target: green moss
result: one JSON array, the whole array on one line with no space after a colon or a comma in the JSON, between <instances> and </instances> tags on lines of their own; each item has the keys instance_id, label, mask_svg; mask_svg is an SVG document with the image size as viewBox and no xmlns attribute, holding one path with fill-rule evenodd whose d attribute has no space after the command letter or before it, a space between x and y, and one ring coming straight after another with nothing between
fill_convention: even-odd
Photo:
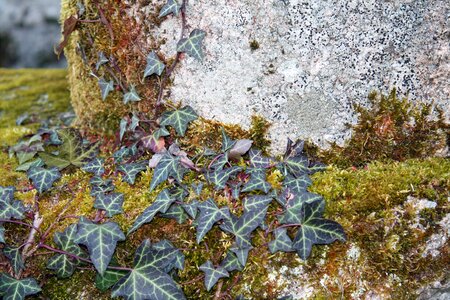
<instances>
[{"instance_id":1,"label":"green moss","mask_svg":"<svg viewBox=\"0 0 450 300\"><path fill-rule=\"evenodd\" d=\"M253 40L251 41L250 42L250 48L253 52L254 51L260 48L260 46L258 42L259 41Z\"/></svg>"}]
</instances>

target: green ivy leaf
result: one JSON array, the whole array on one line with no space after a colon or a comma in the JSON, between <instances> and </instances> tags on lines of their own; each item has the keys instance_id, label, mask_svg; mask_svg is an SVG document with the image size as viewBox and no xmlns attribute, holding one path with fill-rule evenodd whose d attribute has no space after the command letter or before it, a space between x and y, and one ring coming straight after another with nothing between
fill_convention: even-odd
<instances>
[{"instance_id":1,"label":"green ivy leaf","mask_svg":"<svg viewBox=\"0 0 450 300\"><path fill-rule=\"evenodd\" d=\"M100 194L104 194L112 192L115 188L113 184L111 179L104 180L100 177L99 176L95 176L91 178L90 183L92 185L90 194L93 198Z\"/></svg>"},{"instance_id":2,"label":"green ivy leaf","mask_svg":"<svg viewBox=\"0 0 450 300\"><path fill-rule=\"evenodd\" d=\"M5 187L0 187L0 219L12 219L10 218L19 219L23 219L24 217L25 208L22 202L18 200L14 200L15 187L11 186Z\"/></svg>"},{"instance_id":3,"label":"green ivy leaf","mask_svg":"<svg viewBox=\"0 0 450 300\"><path fill-rule=\"evenodd\" d=\"M114 85L113 80L107 81L102 77L98 79L98 83L101 91L101 96L103 101L105 100L110 92L114 90Z\"/></svg>"},{"instance_id":4,"label":"green ivy leaf","mask_svg":"<svg viewBox=\"0 0 450 300\"><path fill-rule=\"evenodd\" d=\"M14 193L16 189L14 186L10 186L4 187L0 186L0 202L8 202L13 200L14 198Z\"/></svg>"},{"instance_id":5,"label":"green ivy leaf","mask_svg":"<svg viewBox=\"0 0 450 300\"><path fill-rule=\"evenodd\" d=\"M222 261L220 266L222 267L229 272L236 271L234 270L242 271L244 267L244 266L240 264L238 259L236 255L230 251L227 251L227 254L224 260Z\"/></svg>"},{"instance_id":6,"label":"green ivy leaf","mask_svg":"<svg viewBox=\"0 0 450 300\"><path fill-rule=\"evenodd\" d=\"M175 157L167 152L163 154L154 171L150 185L150 191L157 187L160 183L164 182L170 175L176 178L180 177L179 173L181 172L179 165L180 157Z\"/></svg>"},{"instance_id":7,"label":"green ivy leaf","mask_svg":"<svg viewBox=\"0 0 450 300\"><path fill-rule=\"evenodd\" d=\"M102 65L108 62L109 62L109 60L105 55L103 51L99 51L101 52L98 52L98 60L96 64L96 69L97 71L100 67Z\"/></svg>"},{"instance_id":8,"label":"green ivy leaf","mask_svg":"<svg viewBox=\"0 0 450 300\"><path fill-rule=\"evenodd\" d=\"M5 246L3 249L3 253L9 260L13 269L15 274L18 275L21 270L25 269L24 260L23 262L22 254L20 250L20 248L16 247Z\"/></svg>"},{"instance_id":9,"label":"green ivy leaf","mask_svg":"<svg viewBox=\"0 0 450 300\"><path fill-rule=\"evenodd\" d=\"M222 267L218 266L220 267L215 268L210 260L209 260L199 267L199 269L205 273L205 278L204 283L207 290L208 291L212 290L211 289L217 282L220 278L229 277L229 273Z\"/></svg>"},{"instance_id":10,"label":"green ivy leaf","mask_svg":"<svg viewBox=\"0 0 450 300\"><path fill-rule=\"evenodd\" d=\"M307 189L312 183L311 179L306 175L302 175L297 178L293 176L288 174L284 179L283 182L283 186L288 188L290 192L291 192L295 194L300 194L306 191Z\"/></svg>"},{"instance_id":11,"label":"green ivy leaf","mask_svg":"<svg viewBox=\"0 0 450 300\"><path fill-rule=\"evenodd\" d=\"M266 157L262 156L262 152L260 150L250 149L249 152L249 156L250 166L254 168L268 168L270 165L270 159Z\"/></svg>"},{"instance_id":12,"label":"green ivy leaf","mask_svg":"<svg viewBox=\"0 0 450 300\"><path fill-rule=\"evenodd\" d=\"M198 223L197 228L196 240L198 244L212 227L215 223L221 220L229 218L229 211L228 207L218 208L213 199L209 198L208 200L199 204L198 207L200 209L200 213L197 220Z\"/></svg>"},{"instance_id":13,"label":"green ivy leaf","mask_svg":"<svg viewBox=\"0 0 450 300\"><path fill-rule=\"evenodd\" d=\"M236 141L232 140L226 133L223 127L221 128L222 136L222 152L225 152L232 148L236 143Z\"/></svg>"},{"instance_id":14,"label":"green ivy leaf","mask_svg":"<svg viewBox=\"0 0 450 300\"><path fill-rule=\"evenodd\" d=\"M253 231L263 223L267 211L267 207L263 207L257 210L249 210L245 212L240 218L234 218L233 216L227 220L225 220L225 224L230 232L235 235L236 239L236 243L239 248L243 249L252 247L250 240L250 236Z\"/></svg>"},{"instance_id":15,"label":"green ivy leaf","mask_svg":"<svg viewBox=\"0 0 450 300\"><path fill-rule=\"evenodd\" d=\"M177 52L184 52L191 56L200 61L203 59L204 55L202 49L202 42L206 34L203 30L198 29L194 29L190 34L189 38L184 38L179 41L177 45Z\"/></svg>"},{"instance_id":16,"label":"green ivy leaf","mask_svg":"<svg viewBox=\"0 0 450 300\"><path fill-rule=\"evenodd\" d=\"M20 300L25 299L26 296L31 295L37 294L42 290L34 278L16 279L11 277L4 273L0 273L0 294L3 300Z\"/></svg>"},{"instance_id":17,"label":"green ivy leaf","mask_svg":"<svg viewBox=\"0 0 450 300\"><path fill-rule=\"evenodd\" d=\"M162 8L159 15L159 18L166 16L172 13L176 16L178 16L180 12L181 7L176 0L168 0L167 2Z\"/></svg>"},{"instance_id":18,"label":"green ivy leaf","mask_svg":"<svg viewBox=\"0 0 450 300\"><path fill-rule=\"evenodd\" d=\"M73 165L77 167L81 167L85 165L87 161L92 160L96 156L97 152L97 144L93 145L87 145L83 144L83 140L79 132L75 130L70 128L66 128L58 131L58 134L61 138L62 144L59 148L59 155L54 155L43 152L39 153L40 158L44 161L47 166L53 167L57 167L61 170L69 166L69 165Z\"/></svg>"},{"instance_id":19,"label":"green ivy leaf","mask_svg":"<svg viewBox=\"0 0 450 300\"><path fill-rule=\"evenodd\" d=\"M173 219L175 219L179 225L185 222L188 218L188 217L183 208L181 205L173 204L173 205L169 207L169 208L165 213L161 214L161 217Z\"/></svg>"},{"instance_id":20,"label":"green ivy leaf","mask_svg":"<svg viewBox=\"0 0 450 300\"><path fill-rule=\"evenodd\" d=\"M281 216L280 221L281 224L288 224L301 223L302 217L303 204L308 203L316 202L317 201L324 202L323 198L319 195L305 191L300 194L294 194L292 198L288 200L285 205L286 209L284 214Z\"/></svg>"},{"instance_id":21,"label":"green ivy leaf","mask_svg":"<svg viewBox=\"0 0 450 300\"><path fill-rule=\"evenodd\" d=\"M203 185L203 183L199 183L197 184L193 183L192 182L191 187L197 196L200 196L202 191L204 183Z\"/></svg>"},{"instance_id":22,"label":"green ivy leaf","mask_svg":"<svg viewBox=\"0 0 450 300\"><path fill-rule=\"evenodd\" d=\"M250 196L247 196L244 201L244 212L247 212L261 210L267 209L269 204L271 203L273 199L272 196L268 195L254 195Z\"/></svg>"},{"instance_id":23,"label":"green ivy leaf","mask_svg":"<svg viewBox=\"0 0 450 300\"><path fill-rule=\"evenodd\" d=\"M197 215L199 202L196 200L195 200L190 203L184 204L182 204L182 206L189 216L193 219L195 219Z\"/></svg>"},{"instance_id":24,"label":"green ivy leaf","mask_svg":"<svg viewBox=\"0 0 450 300\"><path fill-rule=\"evenodd\" d=\"M206 174L206 176L208 180L209 181L215 185L216 190L219 190L224 188L231 175L237 173L242 170L242 168L237 166L234 166L229 168L221 170L216 170L212 172L211 171Z\"/></svg>"},{"instance_id":25,"label":"green ivy leaf","mask_svg":"<svg viewBox=\"0 0 450 300\"><path fill-rule=\"evenodd\" d=\"M18 171L27 171L31 168L36 167L42 167L44 166L44 162L41 158L37 158L37 159L27 162L18 166L15 170Z\"/></svg>"},{"instance_id":26,"label":"green ivy leaf","mask_svg":"<svg viewBox=\"0 0 450 300\"><path fill-rule=\"evenodd\" d=\"M236 256L240 265L245 266L246 264L249 252L253 247L240 248L235 245L229 249L236 255Z\"/></svg>"},{"instance_id":27,"label":"green ivy leaf","mask_svg":"<svg viewBox=\"0 0 450 300\"><path fill-rule=\"evenodd\" d=\"M161 120L160 125L163 126L167 126L169 125L173 127L180 136L184 136L187 127L190 122L196 120L198 116L193 109L189 106L184 107L176 110L166 112L161 116Z\"/></svg>"},{"instance_id":28,"label":"green ivy leaf","mask_svg":"<svg viewBox=\"0 0 450 300\"><path fill-rule=\"evenodd\" d=\"M79 257L85 258L87 257L83 250L75 243L75 239L77 231L77 224L70 224L62 233L58 232L54 234L54 241L57 246L62 250ZM56 254L50 258L47 263L47 268L56 271L56 275L60 278L67 278L71 276L80 262L79 260L67 255L63 254Z\"/></svg>"},{"instance_id":29,"label":"green ivy leaf","mask_svg":"<svg viewBox=\"0 0 450 300\"><path fill-rule=\"evenodd\" d=\"M136 230L144 224L151 222L155 215L159 212L165 213L176 199L170 195L168 189L165 189L159 193L155 201L148 207L144 211L136 220L131 228L128 233L128 235Z\"/></svg>"},{"instance_id":30,"label":"green ivy leaf","mask_svg":"<svg viewBox=\"0 0 450 300\"><path fill-rule=\"evenodd\" d=\"M103 276L98 273L96 275L95 282L95 286L100 290L104 292L106 291L118 282L121 278L125 276L128 272L123 270L107 269L103 275Z\"/></svg>"},{"instance_id":31,"label":"green ivy leaf","mask_svg":"<svg viewBox=\"0 0 450 300\"><path fill-rule=\"evenodd\" d=\"M127 129L128 122L127 117L126 119L125 117L120 120L119 129L119 136L121 142L122 140L124 135Z\"/></svg>"},{"instance_id":32,"label":"green ivy leaf","mask_svg":"<svg viewBox=\"0 0 450 300\"><path fill-rule=\"evenodd\" d=\"M161 75L165 67L164 63L160 60L154 51L152 51L148 54L147 59L147 64L144 73L144 78L151 75L155 74L159 76Z\"/></svg>"},{"instance_id":33,"label":"green ivy leaf","mask_svg":"<svg viewBox=\"0 0 450 300\"><path fill-rule=\"evenodd\" d=\"M89 251L90 257L95 267L99 273L103 275L108 265L115 250L117 242L125 240L125 237L119 226L113 222L108 222L101 224L96 224L82 217L79 219L77 234L75 240L76 243L85 245Z\"/></svg>"},{"instance_id":34,"label":"green ivy leaf","mask_svg":"<svg viewBox=\"0 0 450 300\"><path fill-rule=\"evenodd\" d=\"M295 250L291 247L293 243L291 239L287 234L287 228L276 228L274 234L275 232L275 240L269 242L268 246L270 251L272 254L278 251L289 252L293 251Z\"/></svg>"},{"instance_id":35,"label":"green ivy leaf","mask_svg":"<svg viewBox=\"0 0 450 300\"><path fill-rule=\"evenodd\" d=\"M284 165L289 173L296 177L299 177L308 173L308 167L309 163L308 159L304 156L296 156L294 157L289 157L288 159L284 160Z\"/></svg>"},{"instance_id":36,"label":"green ivy leaf","mask_svg":"<svg viewBox=\"0 0 450 300\"><path fill-rule=\"evenodd\" d=\"M123 213L123 209L122 209L124 198L123 194L119 193L103 194L99 193L96 197L94 204L94 208L99 209L101 209L106 211L106 215L107 217L111 217L115 215Z\"/></svg>"},{"instance_id":37,"label":"green ivy leaf","mask_svg":"<svg viewBox=\"0 0 450 300\"><path fill-rule=\"evenodd\" d=\"M5 243L4 234L5 230L3 226L0 225L0 243Z\"/></svg>"},{"instance_id":38,"label":"green ivy leaf","mask_svg":"<svg viewBox=\"0 0 450 300\"><path fill-rule=\"evenodd\" d=\"M210 169L217 170L222 170L226 163L227 165L228 161L228 152L226 152L222 154L219 154L211 164L210 167Z\"/></svg>"},{"instance_id":39,"label":"green ivy leaf","mask_svg":"<svg viewBox=\"0 0 450 300\"><path fill-rule=\"evenodd\" d=\"M256 169L248 169L246 172L251 174L250 176L250 180L245 184L241 192L261 191L265 193L268 193L271 188L271 186L266 180L266 170L264 169L258 168Z\"/></svg>"},{"instance_id":40,"label":"green ivy leaf","mask_svg":"<svg viewBox=\"0 0 450 300\"><path fill-rule=\"evenodd\" d=\"M120 279L115 286L112 293L112 297L117 297L122 296L126 299L135 300L141 299L166 300L180 300L187 299L180 288L169 275L162 271L165 268L173 261L176 252L171 249L158 251L151 248L150 241L146 240L137 248L134 260L134 269L125 276Z\"/></svg>"},{"instance_id":41,"label":"green ivy leaf","mask_svg":"<svg viewBox=\"0 0 450 300\"><path fill-rule=\"evenodd\" d=\"M315 244L329 244L337 240L341 241L345 241L346 237L342 226L336 222L322 218L322 214L324 210L324 201L318 200L311 203L303 203L300 218L300 226L294 239L292 247L296 250L299 256L304 260L308 258L311 252L312 246Z\"/></svg>"},{"instance_id":42,"label":"green ivy leaf","mask_svg":"<svg viewBox=\"0 0 450 300\"><path fill-rule=\"evenodd\" d=\"M55 167L48 169L43 168L39 167L35 167L37 168L31 168L27 173L28 178L32 181L33 185L38 191L40 193L42 193L50 189L55 181L59 179L61 176L58 170L59 169Z\"/></svg>"},{"instance_id":43,"label":"green ivy leaf","mask_svg":"<svg viewBox=\"0 0 450 300\"><path fill-rule=\"evenodd\" d=\"M174 251L175 253L173 260L168 266L165 270L166 272L167 273L174 268L181 270L183 270L184 269L185 257L183 253L175 247L174 246L170 241L163 239L157 243L152 246L152 249L161 251L168 250Z\"/></svg>"},{"instance_id":44,"label":"green ivy leaf","mask_svg":"<svg viewBox=\"0 0 450 300\"><path fill-rule=\"evenodd\" d=\"M136 162L122 165L118 166L117 170L125 175L122 178L123 181L129 183L129 184L133 184L135 183L135 179L138 174L147 169L147 163L149 162L143 161L139 162Z\"/></svg>"},{"instance_id":45,"label":"green ivy leaf","mask_svg":"<svg viewBox=\"0 0 450 300\"><path fill-rule=\"evenodd\" d=\"M96 157L90 161L85 165L81 168L84 171L91 173L95 174L93 175L101 176L103 175L105 171L104 166L104 160L105 159Z\"/></svg>"},{"instance_id":46,"label":"green ivy leaf","mask_svg":"<svg viewBox=\"0 0 450 300\"><path fill-rule=\"evenodd\" d=\"M123 102L124 104L128 104L130 102L139 102L141 99L136 90L135 86L133 85L131 85L129 91L123 95Z\"/></svg>"}]
</instances>

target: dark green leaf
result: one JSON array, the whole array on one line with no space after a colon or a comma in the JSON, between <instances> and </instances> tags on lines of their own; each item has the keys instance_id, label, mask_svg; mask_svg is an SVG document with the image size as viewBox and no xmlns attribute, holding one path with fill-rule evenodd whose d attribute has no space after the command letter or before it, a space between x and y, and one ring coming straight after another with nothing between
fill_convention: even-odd
<instances>
[{"instance_id":1,"label":"dark green leaf","mask_svg":"<svg viewBox=\"0 0 450 300\"><path fill-rule=\"evenodd\" d=\"M37 294L42 290L34 278L16 279L11 277L4 273L0 273L0 294L3 300L20 300L25 299L26 296L31 295Z\"/></svg>"},{"instance_id":2,"label":"dark green leaf","mask_svg":"<svg viewBox=\"0 0 450 300\"><path fill-rule=\"evenodd\" d=\"M169 264L167 269L165 270L168 272L173 268L178 268L176 269L182 270L184 269L185 257L183 253L179 250L175 248L173 244L169 241L164 239L157 243L152 246L152 249L159 250L159 251L166 250L170 250L175 251L175 253L173 261Z\"/></svg>"},{"instance_id":3,"label":"dark green leaf","mask_svg":"<svg viewBox=\"0 0 450 300\"><path fill-rule=\"evenodd\" d=\"M100 176L104 174L105 170L103 164L104 164L104 160L105 159L96 157L97 158L92 159L92 160L82 167L82 171L83 170L87 172L92 173L95 175Z\"/></svg>"},{"instance_id":4,"label":"dark green leaf","mask_svg":"<svg viewBox=\"0 0 450 300\"><path fill-rule=\"evenodd\" d=\"M50 189L55 181L59 179L61 176L58 170L58 168L54 167L49 169L45 169L40 167L35 167L37 168L32 168L28 170L27 174L28 178L32 181L33 185L38 191L40 193L42 193Z\"/></svg>"},{"instance_id":5,"label":"dark green leaf","mask_svg":"<svg viewBox=\"0 0 450 300\"><path fill-rule=\"evenodd\" d=\"M227 251L227 254L225 258L221 263L221 267L222 267L229 272L231 272L236 270L241 271L243 270L244 266L240 264L238 259L236 255L230 251Z\"/></svg>"},{"instance_id":6,"label":"dark green leaf","mask_svg":"<svg viewBox=\"0 0 450 300\"><path fill-rule=\"evenodd\" d=\"M287 228L277 228L275 231L275 240L269 242L268 246L270 251L272 254L278 251L288 252L295 251L292 247L292 241L288 235L287 234Z\"/></svg>"},{"instance_id":7,"label":"dark green leaf","mask_svg":"<svg viewBox=\"0 0 450 300\"><path fill-rule=\"evenodd\" d=\"M98 83L101 91L101 94L102 100L105 100L110 92L114 90L114 85L113 80L110 80L108 83L103 77L98 79Z\"/></svg>"},{"instance_id":8,"label":"dark green leaf","mask_svg":"<svg viewBox=\"0 0 450 300\"><path fill-rule=\"evenodd\" d=\"M263 223L267 211L267 207L263 207L257 210L250 210L245 212L240 218L236 219L232 217L225 221L225 224L227 224L228 229L231 233L235 235L236 239L236 243L239 248L243 249L252 247L250 240L250 236L253 231Z\"/></svg>"},{"instance_id":9,"label":"dark green leaf","mask_svg":"<svg viewBox=\"0 0 450 300\"><path fill-rule=\"evenodd\" d=\"M117 214L119 214L123 213L122 205L123 205L124 198L123 194L119 193L103 194L99 193L96 197L95 203L94 204L94 208L101 209L106 211L106 215L107 217L111 217Z\"/></svg>"},{"instance_id":10,"label":"dark green leaf","mask_svg":"<svg viewBox=\"0 0 450 300\"><path fill-rule=\"evenodd\" d=\"M208 261L199 267L199 269L205 273L205 278L204 283L207 290L208 291L212 290L211 289L217 282L220 278L229 277L229 273L222 267L218 266L220 267L215 268L210 260L208 260Z\"/></svg>"},{"instance_id":11,"label":"dark green leaf","mask_svg":"<svg viewBox=\"0 0 450 300\"><path fill-rule=\"evenodd\" d=\"M123 96L123 102L124 104L128 104L130 102L137 102L141 100L140 96L138 94L134 85L131 85L130 90L126 93Z\"/></svg>"},{"instance_id":12,"label":"dark green leaf","mask_svg":"<svg viewBox=\"0 0 450 300\"><path fill-rule=\"evenodd\" d=\"M5 230L3 226L0 225L0 243L5 243L4 234Z\"/></svg>"},{"instance_id":13,"label":"dark green leaf","mask_svg":"<svg viewBox=\"0 0 450 300\"><path fill-rule=\"evenodd\" d=\"M241 192L261 191L265 193L268 193L271 188L271 186L266 180L266 170L264 169L259 168L257 169L251 169L250 178L250 179L244 186ZM247 172L249 171L248 169Z\"/></svg>"},{"instance_id":14,"label":"dark green leaf","mask_svg":"<svg viewBox=\"0 0 450 300\"><path fill-rule=\"evenodd\" d=\"M96 64L96 70L98 70L100 66L110 61L109 60L106 56L105 56L103 51L100 51L98 54L98 60Z\"/></svg>"},{"instance_id":15,"label":"dark green leaf","mask_svg":"<svg viewBox=\"0 0 450 300\"><path fill-rule=\"evenodd\" d=\"M122 296L128 300L143 300L147 299L158 300L181 300L186 299L182 291L169 275L166 274L162 269L166 268L173 260L177 252L172 249L162 250L152 250L149 240L145 240L139 247L136 252L134 260L134 268L129 274L121 278L114 288L112 293L112 297Z\"/></svg>"},{"instance_id":16,"label":"dark green leaf","mask_svg":"<svg viewBox=\"0 0 450 300\"><path fill-rule=\"evenodd\" d=\"M14 198L14 193L16 189L14 186L10 186L4 187L0 186L0 202L8 202L13 200Z\"/></svg>"},{"instance_id":17,"label":"dark green leaf","mask_svg":"<svg viewBox=\"0 0 450 300\"><path fill-rule=\"evenodd\" d=\"M127 271L119 270L107 269L103 275L103 276L98 273L97 273L95 281L95 286L99 289L104 292L110 288L114 285L123 277L128 273Z\"/></svg>"},{"instance_id":18,"label":"dark green leaf","mask_svg":"<svg viewBox=\"0 0 450 300\"><path fill-rule=\"evenodd\" d=\"M173 127L180 136L184 136L187 127L190 122L195 120L199 117L190 106L186 106L182 108L172 111L165 112L161 117L160 126L167 126L169 125Z\"/></svg>"},{"instance_id":19,"label":"dark green leaf","mask_svg":"<svg viewBox=\"0 0 450 300\"><path fill-rule=\"evenodd\" d=\"M215 223L221 220L229 218L229 211L228 207L218 208L213 199L210 198L206 201L199 204L198 207L200 209L200 213L197 220L198 222L197 229L197 233L196 237L197 243L201 243L200 242L206 234L212 227Z\"/></svg>"},{"instance_id":20,"label":"dark green leaf","mask_svg":"<svg viewBox=\"0 0 450 300\"><path fill-rule=\"evenodd\" d=\"M222 154L220 154L218 155L212 163L211 162L210 169L212 169L218 171L222 170L225 165L228 161L228 153L226 152Z\"/></svg>"},{"instance_id":21,"label":"dark green leaf","mask_svg":"<svg viewBox=\"0 0 450 300\"><path fill-rule=\"evenodd\" d=\"M180 157L175 157L168 153L164 153L157 165L154 171L152 179L150 185L150 192L161 183L165 181L170 176L176 176L179 171L180 173L179 167L179 163Z\"/></svg>"},{"instance_id":22,"label":"dark green leaf","mask_svg":"<svg viewBox=\"0 0 450 300\"><path fill-rule=\"evenodd\" d=\"M168 0L167 2L162 8L159 15L160 18L168 15L172 13L176 16L180 13L181 5L180 6L176 0Z\"/></svg>"},{"instance_id":23,"label":"dark green leaf","mask_svg":"<svg viewBox=\"0 0 450 300\"><path fill-rule=\"evenodd\" d=\"M123 118L120 120L119 129L119 138L121 142L122 140L127 128L128 122L127 118Z\"/></svg>"},{"instance_id":24,"label":"dark green leaf","mask_svg":"<svg viewBox=\"0 0 450 300\"><path fill-rule=\"evenodd\" d=\"M126 164L118 166L117 171L118 171L124 174L122 180L130 184L134 184L136 176L141 172L147 169L147 162L145 161L140 161L142 162L138 162Z\"/></svg>"},{"instance_id":25,"label":"dark green leaf","mask_svg":"<svg viewBox=\"0 0 450 300\"><path fill-rule=\"evenodd\" d=\"M235 246L230 248L230 252L231 250L236 256L239 262L242 266L245 266L246 264L249 252L253 247L241 248L240 248L235 245Z\"/></svg>"},{"instance_id":26,"label":"dark green leaf","mask_svg":"<svg viewBox=\"0 0 450 300\"><path fill-rule=\"evenodd\" d=\"M17 156L18 160L20 166L21 165L30 160L35 156L37 152L36 151L30 152L26 152L22 151L17 153Z\"/></svg>"},{"instance_id":27,"label":"dark green leaf","mask_svg":"<svg viewBox=\"0 0 450 300\"><path fill-rule=\"evenodd\" d=\"M190 203L186 204L182 204L182 206L184 209L192 219L195 219L197 215L198 208L199 202L196 200L195 200Z\"/></svg>"},{"instance_id":28,"label":"dark green leaf","mask_svg":"<svg viewBox=\"0 0 450 300\"><path fill-rule=\"evenodd\" d=\"M291 157L285 160L284 163L289 173L296 177L299 177L308 173L308 166L309 162L307 158L304 156L298 156L294 157Z\"/></svg>"},{"instance_id":29,"label":"dark green leaf","mask_svg":"<svg viewBox=\"0 0 450 300\"><path fill-rule=\"evenodd\" d=\"M244 212L255 211L260 210L267 209L269 204L271 203L273 199L272 196L268 195L253 195L245 198L244 203Z\"/></svg>"},{"instance_id":30,"label":"dark green leaf","mask_svg":"<svg viewBox=\"0 0 450 300\"><path fill-rule=\"evenodd\" d=\"M159 76L161 75L165 67L164 63L160 60L154 51L152 51L148 54L147 59L147 64L144 73L144 78L151 75L155 74Z\"/></svg>"},{"instance_id":31,"label":"dark green leaf","mask_svg":"<svg viewBox=\"0 0 450 300\"><path fill-rule=\"evenodd\" d=\"M85 245L89 251L90 257L95 267L100 274L104 274L107 267L115 250L117 242L125 240L125 237L119 226L113 222L108 222L101 224L96 224L82 217L79 219L77 235L75 239L76 243Z\"/></svg>"},{"instance_id":32,"label":"dark green leaf","mask_svg":"<svg viewBox=\"0 0 450 300\"><path fill-rule=\"evenodd\" d=\"M167 189L165 189L159 193L155 201L149 207L145 209L143 213L138 217L129 231L128 234L130 234L136 230L141 226L146 223L151 222L155 215L159 212L165 213L169 208L172 203L177 199L171 197Z\"/></svg>"},{"instance_id":33,"label":"dark green leaf","mask_svg":"<svg viewBox=\"0 0 450 300\"><path fill-rule=\"evenodd\" d=\"M15 274L19 274L19 272L25 268L24 263L20 249L21 248L15 247L5 246L3 249L3 253L9 260L13 269Z\"/></svg>"},{"instance_id":34,"label":"dark green leaf","mask_svg":"<svg viewBox=\"0 0 450 300\"><path fill-rule=\"evenodd\" d=\"M177 51L180 52L184 52L191 56L200 61L203 59L204 55L202 49L202 42L206 34L203 30L198 29L194 29L190 34L189 38L184 38L179 41L177 45Z\"/></svg>"},{"instance_id":35,"label":"dark green leaf","mask_svg":"<svg viewBox=\"0 0 450 300\"><path fill-rule=\"evenodd\" d=\"M173 204L165 213L161 214L161 217L175 219L179 225L185 222L188 218L182 206L177 204Z\"/></svg>"},{"instance_id":36,"label":"dark green leaf","mask_svg":"<svg viewBox=\"0 0 450 300\"><path fill-rule=\"evenodd\" d=\"M36 167L43 167L44 165L44 163L42 159L41 158L37 158L37 159L30 161L18 166L15 170L18 171L27 171L31 168Z\"/></svg>"},{"instance_id":37,"label":"dark green leaf","mask_svg":"<svg viewBox=\"0 0 450 300\"><path fill-rule=\"evenodd\" d=\"M228 136L225 131L223 127L222 128L222 152L225 152L232 148L236 143L236 141L235 141L228 137Z\"/></svg>"},{"instance_id":38,"label":"dark green leaf","mask_svg":"<svg viewBox=\"0 0 450 300\"><path fill-rule=\"evenodd\" d=\"M229 168L221 170L216 170L212 172L211 171L206 174L207 176L208 181L209 181L215 185L216 190L223 189L225 186L231 175L232 175L242 170L242 168L237 166L234 166Z\"/></svg>"},{"instance_id":39,"label":"dark green leaf","mask_svg":"<svg viewBox=\"0 0 450 300\"><path fill-rule=\"evenodd\" d=\"M324 202L323 198L320 195L307 192L303 192L302 194L295 194L287 201L285 206L286 208L285 213L281 216L280 221L281 224L294 224L302 222L302 216L303 204L307 203L318 202L316 201Z\"/></svg>"},{"instance_id":40,"label":"dark green leaf","mask_svg":"<svg viewBox=\"0 0 450 300\"><path fill-rule=\"evenodd\" d=\"M199 184L192 183L191 186L194 191L198 197L201 193L203 188L203 183L197 183Z\"/></svg>"}]
</instances>

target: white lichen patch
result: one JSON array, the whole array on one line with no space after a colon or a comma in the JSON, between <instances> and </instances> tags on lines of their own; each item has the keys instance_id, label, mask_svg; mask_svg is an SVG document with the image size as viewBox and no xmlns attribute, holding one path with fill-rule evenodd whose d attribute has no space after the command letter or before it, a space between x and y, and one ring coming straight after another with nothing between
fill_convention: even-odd
<instances>
[{"instance_id":1,"label":"white lichen patch","mask_svg":"<svg viewBox=\"0 0 450 300\"><path fill-rule=\"evenodd\" d=\"M447 214L439 223L441 228L438 232L434 234L427 240L425 249L422 254L422 257L426 257L430 254L432 258L434 258L442 254L440 250L446 245L449 237L450 229L450 214Z\"/></svg>"}]
</instances>

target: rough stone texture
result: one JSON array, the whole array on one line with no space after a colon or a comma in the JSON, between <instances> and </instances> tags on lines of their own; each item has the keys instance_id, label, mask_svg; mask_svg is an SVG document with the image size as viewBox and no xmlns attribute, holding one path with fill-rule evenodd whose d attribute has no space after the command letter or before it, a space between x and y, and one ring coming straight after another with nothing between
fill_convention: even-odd
<instances>
[{"instance_id":1,"label":"rough stone texture","mask_svg":"<svg viewBox=\"0 0 450 300\"><path fill-rule=\"evenodd\" d=\"M0 0L0 57L0 66L7 67L61 67L65 65L64 59L58 62L56 56L53 52L53 45L58 43L60 36L60 27L58 22L60 13L60 0L35 0L31 1L27 0Z\"/></svg>"},{"instance_id":2,"label":"rough stone texture","mask_svg":"<svg viewBox=\"0 0 450 300\"><path fill-rule=\"evenodd\" d=\"M355 120L351 103L365 104L368 93L372 90L387 91L396 86L401 95L409 94L411 100L437 101L450 116L450 85L448 79L450 64L448 1L358 1L354 0L314 1L284 0L200 0L189 2L187 14L189 29L200 28L207 32L204 49L206 56L203 64L187 57L176 73L171 98L192 105L203 116L226 122L234 122L249 126L251 114L259 114L272 121L271 136L275 141L274 149L279 150L283 147L287 136L294 138L311 138L320 145L326 146L328 141L342 142L349 134L344 125ZM179 36L179 19L170 18L161 24L161 32L166 32L169 41L164 49L168 54L174 52L176 42ZM250 45L255 40L260 48L252 50Z\"/></svg>"}]
</instances>

